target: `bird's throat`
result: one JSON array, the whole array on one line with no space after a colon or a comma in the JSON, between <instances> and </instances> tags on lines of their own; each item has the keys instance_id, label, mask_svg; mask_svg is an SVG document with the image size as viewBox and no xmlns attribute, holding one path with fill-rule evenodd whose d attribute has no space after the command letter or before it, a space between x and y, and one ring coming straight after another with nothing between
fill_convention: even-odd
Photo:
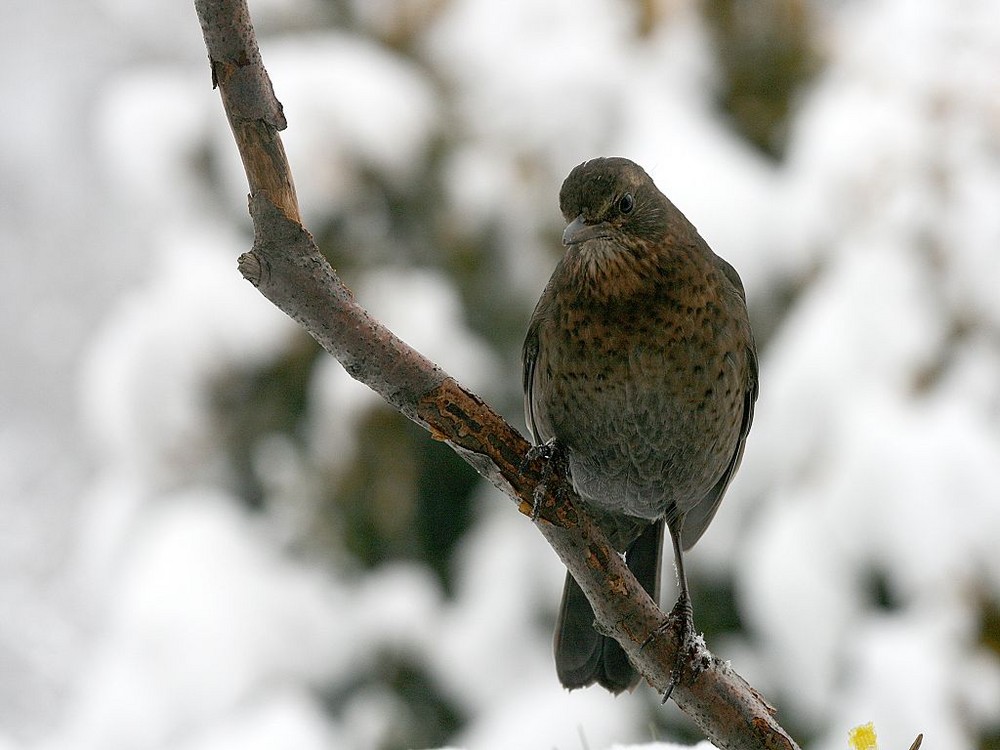
<instances>
[{"instance_id":1,"label":"bird's throat","mask_svg":"<svg viewBox=\"0 0 1000 750\"><path fill-rule=\"evenodd\" d=\"M585 242L571 248L566 257L567 270L573 283L578 287L580 293L593 298L605 300L640 293L650 285L652 267L651 258L640 256L617 243L603 238Z\"/></svg>"}]
</instances>

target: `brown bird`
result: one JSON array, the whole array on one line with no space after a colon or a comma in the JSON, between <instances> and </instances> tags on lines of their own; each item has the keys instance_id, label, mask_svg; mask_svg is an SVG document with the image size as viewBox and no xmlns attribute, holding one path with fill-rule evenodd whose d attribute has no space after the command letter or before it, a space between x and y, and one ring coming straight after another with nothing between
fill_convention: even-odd
<instances>
[{"instance_id":1,"label":"brown bird","mask_svg":"<svg viewBox=\"0 0 1000 750\"><path fill-rule=\"evenodd\" d=\"M756 351L741 280L731 265L714 253L683 214L660 192L643 168L624 158L596 158L574 168L561 186L560 207L567 224L562 237L566 250L533 312L523 349L523 381L527 422L535 444L551 443L565 453L573 486L587 509L650 595L657 598L664 521L672 539L679 593L671 618L678 621L685 641L693 634L692 609L681 555L703 535L741 461L758 391ZM594 630L594 612L575 580L567 574L555 639L555 660L560 683L571 689L598 683L615 694L635 686L639 676L618 643Z\"/></svg>"}]
</instances>

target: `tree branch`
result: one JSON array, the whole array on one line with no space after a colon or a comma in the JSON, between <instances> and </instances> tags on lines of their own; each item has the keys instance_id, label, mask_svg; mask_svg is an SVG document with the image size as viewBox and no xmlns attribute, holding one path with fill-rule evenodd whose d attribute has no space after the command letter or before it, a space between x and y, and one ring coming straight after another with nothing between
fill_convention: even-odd
<instances>
[{"instance_id":1,"label":"tree branch","mask_svg":"<svg viewBox=\"0 0 1000 750\"><path fill-rule=\"evenodd\" d=\"M390 332L361 307L328 264L301 223L292 177L278 133L286 123L259 54L245 0L195 0L210 60L213 84L220 88L223 104L247 174L255 238L252 250L239 258L239 270L265 297L300 324L358 380L371 387L406 416L449 445L475 469L514 500L520 512L535 519L535 524L591 600L599 626L622 644L629 657L656 691L666 691L679 644L667 631L641 647L666 619L598 529L574 504L564 465L546 466L544 459L529 456L530 445L520 433L484 402ZM730 750L798 749L774 719L774 711L752 687L703 647L687 655L687 664L672 697L718 747Z\"/></svg>"}]
</instances>

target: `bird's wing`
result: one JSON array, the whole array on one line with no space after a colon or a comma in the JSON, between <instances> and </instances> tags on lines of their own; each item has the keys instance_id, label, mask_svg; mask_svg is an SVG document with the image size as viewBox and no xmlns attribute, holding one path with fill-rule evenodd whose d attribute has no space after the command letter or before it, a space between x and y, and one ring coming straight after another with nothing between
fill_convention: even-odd
<instances>
[{"instance_id":1,"label":"bird's wing","mask_svg":"<svg viewBox=\"0 0 1000 750\"><path fill-rule=\"evenodd\" d=\"M726 491L740 464L744 452L745 442L753 420L755 402L759 393L758 376L758 363L755 347L751 346L746 349L748 377L744 395L744 404L742 420L737 443L732 457L721 477L703 499L686 514L681 534L681 543L684 550L690 549L702 535L712 520Z\"/></svg>"},{"instance_id":2,"label":"bird's wing","mask_svg":"<svg viewBox=\"0 0 1000 750\"><path fill-rule=\"evenodd\" d=\"M740 298L746 303L746 296L745 289L740 276L734 267L723 258L716 255L714 257L724 274L736 290ZM756 365L756 354L754 350L753 355L753 360L754 368Z\"/></svg>"},{"instance_id":3,"label":"bird's wing","mask_svg":"<svg viewBox=\"0 0 1000 750\"><path fill-rule=\"evenodd\" d=\"M536 382L535 371L539 350L538 329L539 325L537 320L533 320L526 335L522 350L524 409L526 423L534 443L540 444L549 438L541 435L536 418L534 403L534 391Z\"/></svg>"}]
</instances>

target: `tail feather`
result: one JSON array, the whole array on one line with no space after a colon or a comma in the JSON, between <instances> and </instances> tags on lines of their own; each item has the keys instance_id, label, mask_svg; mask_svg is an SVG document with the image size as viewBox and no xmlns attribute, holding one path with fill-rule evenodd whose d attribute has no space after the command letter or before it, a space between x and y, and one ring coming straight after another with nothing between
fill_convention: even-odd
<instances>
[{"instance_id":1,"label":"tail feather","mask_svg":"<svg viewBox=\"0 0 1000 750\"><path fill-rule=\"evenodd\" d=\"M582 590L573 578L567 573L555 636L555 658L558 677L562 685L569 689L581 688L596 683L615 694L633 689L638 682L639 676L622 648L614 639L603 636L594 629L594 613ZM654 599L658 596L663 538L663 521L648 526L626 551L626 563L639 582Z\"/></svg>"}]
</instances>

